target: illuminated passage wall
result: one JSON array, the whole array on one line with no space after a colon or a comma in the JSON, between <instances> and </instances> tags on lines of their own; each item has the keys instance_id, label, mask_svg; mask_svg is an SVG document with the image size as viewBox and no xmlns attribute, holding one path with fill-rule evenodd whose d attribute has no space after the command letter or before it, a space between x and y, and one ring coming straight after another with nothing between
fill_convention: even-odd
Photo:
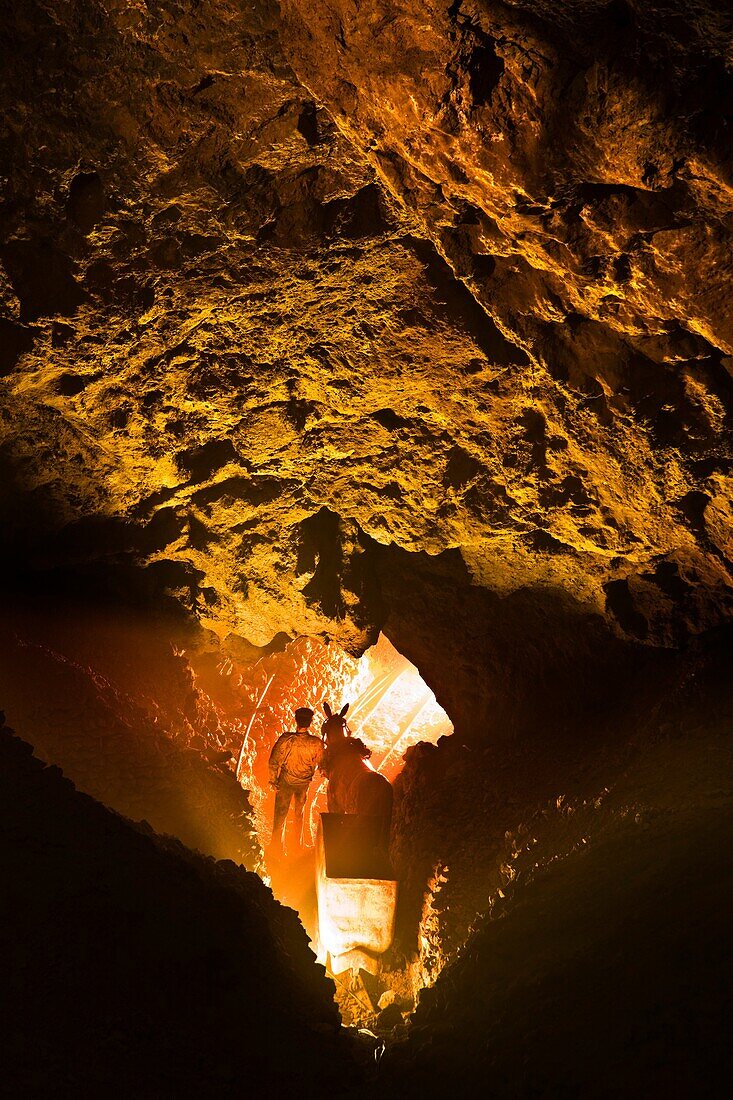
<instances>
[{"instance_id":1,"label":"illuminated passage wall","mask_svg":"<svg viewBox=\"0 0 733 1100\"><path fill-rule=\"evenodd\" d=\"M239 663L234 655L214 667L199 655L190 654L199 684L215 699L229 721L230 737L227 746L234 755L241 756L240 781L251 788L261 838L267 840L270 821L267 763L273 743L284 730L293 728L293 711L300 706L310 706L316 713L312 731L319 734L324 700L336 709L349 702L348 723L353 735L362 738L372 750L371 764L393 781L401 769L403 756L409 747L421 741L436 744L441 737L453 733L452 722L422 678L417 668L393 646L385 634L359 659L352 658L335 645L327 645L315 638L301 637L289 642L282 650L263 657L254 666Z\"/></svg>"}]
</instances>

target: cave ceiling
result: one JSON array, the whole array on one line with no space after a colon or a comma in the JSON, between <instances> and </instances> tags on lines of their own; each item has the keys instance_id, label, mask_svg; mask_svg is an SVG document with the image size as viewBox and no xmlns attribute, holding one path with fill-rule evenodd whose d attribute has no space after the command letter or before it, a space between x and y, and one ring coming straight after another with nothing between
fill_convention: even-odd
<instances>
[{"instance_id":1,"label":"cave ceiling","mask_svg":"<svg viewBox=\"0 0 733 1100\"><path fill-rule=\"evenodd\" d=\"M326 634L356 653L390 614L379 572L403 579L395 606L436 562L451 582L500 603L525 592L577 611L622 638L668 646L730 617L733 370L730 5L616 2L352 3L330 0L239 3L20 0L5 17L0 262L0 480L6 557L28 569L139 570L222 635L231 630L262 646L278 632Z\"/></svg>"}]
</instances>

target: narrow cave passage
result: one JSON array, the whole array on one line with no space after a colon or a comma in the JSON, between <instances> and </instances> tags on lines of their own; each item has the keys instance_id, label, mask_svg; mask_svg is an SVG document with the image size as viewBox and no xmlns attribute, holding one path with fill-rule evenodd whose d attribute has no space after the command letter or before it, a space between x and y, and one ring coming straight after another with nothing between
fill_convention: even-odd
<instances>
[{"instance_id":1,"label":"narrow cave passage","mask_svg":"<svg viewBox=\"0 0 733 1100\"><path fill-rule=\"evenodd\" d=\"M323 703L337 710L348 703L348 734L363 741L370 751L370 767L393 783L401 772L405 753L415 744L434 745L453 732L453 725L414 665L397 651L384 634L359 658L351 658L335 645L300 636L250 665L231 657L214 665L192 659L193 668L201 668L197 681L225 701L225 709L242 733L240 750L234 755L234 766L240 782L250 795L259 842L265 854L265 872L278 899L296 910L323 960L328 953L320 938L316 892L316 846L322 814L328 811L326 774L318 770L308 790L302 837L292 813L287 822L284 853L275 858L271 839L275 796L268 781L268 758L282 732L295 729L295 711L304 706L316 712L311 731L319 737L325 718ZM371 981L371 1001L357 972L350 976L337 978L337 996L345 1019L360 1023L375 1017L379 996L389 986L389 978ZM362 986L356 994L348 985ZM380 959L374 969L383 969Z\"/></svg>"},{"instance_id":2,"label":"narrow cave passage","mask_svg":"<svg viewBox=\"0 0 733 1100\"><path fill-rule=\"evenodd\" d=\"M483 1065L482 1029L494 1005L508 1005L505 1023L493 1022L488 1056L503 1067L524 1044L522 1005L535 1003L534 974L543 975L541 994L556 1008L556 1032L563 1044L579 1023L562 984L569 979L586 1006L588 1050L601 1049L603 1029L612 1026L614 1058L621 1059L629 1028L642 1026L657 987L676 1021L685 1013L680 994L692 971L700 975L714 1025L722 1018L724 998L709 955L720 932L715 898L731 891L727 839L731 836L730 653L719 640L682 662L668 658L642 688L629 686L590 742L584 726L556 741L541 735L510 743L448 736L453 727L416 670L384 636L359 661L313 638L278 639L264 652L234 637L224 644L188 624L109 608L91 609L46 598L9 607L0 641L0 689L8 717L44 761L60 766L79 788L126 817L114 819L114 859L106 849L105 829L83 849L91 874L108 876L124 911L138 865L134 823L143 820L152 881L161 859L175 880L184 849L177 840L153 840L150 825L205 854L185 857L201 882L201 917L215 953L221 915L210 909L225 877L235 896L244 890L255 910L265 906L274 929L286 918L259 894L260 877L238 878L236 863L269 873L277 897L296 910L285 940L303 968L303 1023L313 989L318 988L318 1019L329 1020L334 989L317 976L302 928L316 941L313 852L294 853L279 874L261 861L269 839L272 805L266 784L268 750L301 702L354 702L353 728L374 746L376 765L386 765L396 790L391 855L400 893L393 946L381 961L381 974L337 975L336 1000L344 1023L371 1025L388 1042L386 1080L409 1090L429 1065L433 1083L461 1070L461 1035L471 1036L473 1067ZM104 935L113 938L124 913L95 914L96 894L85 884L86 861L68 874L77 857L72 829L61 853L51 846L38 867L36 855L65 819L89 814L55 770L30 763L29 750L5 734L9 790L33 790L20 819L11 796L3 804L16 861L34 868L33 896L14 894L28 910L29 958L39 929L47 873L88 891L89 921L112 920ZM190 923L177 887L162 885L138 893L134 908L154 923L159 906ZM692 921L705 929L676 981L669 954L686 951L684 928ZM532 1072L553 1081L553 1054L546 1035ZM613 981L616 992L607 1013L593 997L592 983ZM625 981L637 1005L628 1022L617 1014ZM192 982L202 992L210 987L210 963L202 963ZM125 951L153 950L128 928ZM244 956L238 973L246 999L253 980ZM132 881L113 886L119 862L127 860ZM593 1080L593 1064L589 1059L576 1065L578 1080ZM444 1064L431 1052L432 1034L441 1034ZM234 773L246 730L248 741L238 783ZM688 1049L705 1050L706 1036L697 1030ZM238 1005L219 1005L234 1021L244 1018ZM640 951L647 959L638 979L631 974ZM699 860L696 849L712 852L722 842L722 855ZM679 894L679 880L694 884L694 894ZM579 951L590 976L572 962ZM618 1061L616 1079L626 1081L624 1064ZM147 992L126 992L130 1005ZM181 1034L199 1025L186 1019Z\"/></svg>"},{"instance_id":3,"label":"narrow cave passage","mask_svg":"<svg viewBox=\"0 0 733 1100\"><path fill-rule=\"evenodd\" d=\"M308 800L304 851L290 829L285 860L273 866L268 858L274 798L268 784L268 756L277 737L292 726L295 709L304 704L317 712L313 728L320 733L323 701L330 701L336 709L348 701L350 732L370 746L374 770L395 783L403 767L403 756L417 745L434 746L451 735L454 727L417 670L383 634L359 659L349 656L338 645L307 637L277 638L263 651L234 636L222 642L182 620L163 618L115 604L72 601L59 592L27 593L21 598L6 598L6 628L0 635L0 690L10 724L32 742L40 758L59 767L79 788L134 821L141 820L205 853L250 867L271 883L276 898L295 910L317 950L318 926L315 899L315 844L320 813L326 810L325 781L318 773ZM396 982L405 986L403 963L389 959L384 967L395 972L354 991L343 974L337 984L337 999L345 1022L374 1022L380 996Z\"/></svg>"},{"instance_id":4,"label":"narrow cave passage","mask_svg":"<svg viewBox=\"0 0 733 1100\"><path fill-rule=\"evenodd\" d=\"M362 738L372 751L371 764L393 781L401 769L403 756L409 747L422 741L431 744L453 732L453 725L414 665L397 651L384 634L359 658L351 658L333 644L328 645L315 638L301 637L287 643L282 650L261 658L253 668L228 658L217 667L217 674L228 682L230 698L226 706L230 713L236 712L244 731L238 756L240 781L253 790L258 831L263 847L268 843L272 810L267 804L267 759L278 735L293 726L295 708L303 705L316 711L312 731L318 732L324 719L323 702L339 707L348 702L348 726L353 735ZM215 692L220 688L203 674L199 681ZM196 657L191 664L197 669Z\"/></svg>"}]
</instances>

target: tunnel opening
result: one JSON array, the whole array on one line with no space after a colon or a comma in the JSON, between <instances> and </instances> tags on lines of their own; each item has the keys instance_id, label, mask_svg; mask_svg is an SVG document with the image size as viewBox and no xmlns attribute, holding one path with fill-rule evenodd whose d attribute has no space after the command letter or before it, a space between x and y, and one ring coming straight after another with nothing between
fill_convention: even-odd
<instances>
[{"instance_id":1,"label":"tunnel opening","mask_svg":"<svg viewBox=\"0 0 733 1100\"><path fill-rule=\"evenodd\" d=\"M316 951L319 945L314 893L313 847L272 868L266 856L273 811L266 773L269 750L299 704L353 704L352 732L363 736L394 785L395 801L390 855L399 889L393 939L375 974L361 966L332 976L342 1024L371 1029L398 1052L404 1041L427 1063L424 1037L442 1029L446 1010L464 1014L460 991L470 986L468 959L474 957L495 991L510 975L489 965L494 921L513 921L539 897L555 922L589 896L581 854L593 850L592 874L600 874L606 840L648 893L657 889L649 860L655 844L640 847L642 867L627 855L648 828L679 865L679 874L692 874L683 835L708 837L708 824L727 836L729 817L730 638L704 638L685 654L651 654L640 679L625 681L623 695L601 720L591 711L563 732L538 729L507 739L472 724L472 698L450 718L413 665L384 634L360 659L315 637L276 636L262 649L236 636L219 639L188 620L133 613L118 606L83 607L45 595L6 605L5 628L0 635L0 689L8 718L47 762L60 765L79 787L112 808L185 841L189 846L255 870L297 915ZM566 950L596 950L586 920L564 940ZM309 808L309 841L315 840L323 792L315 784ZM628 921L637 901L632 892L619 898L619 913ZM396 1075L413 1072L387 1047ZM611 897L617 887L610 869L601 891ZM567 866L572 888L566 894L562 868ZM694 875L703 899L709 886ZM547 897L540 882L552 878ZM467 1033L479 1025L466 1018Z\"/></svg>"},{"instance_id":2,"label":"tunnel opening","mask_svg":"<svg viewBox=\"0 0 733 1100\"><path fill-rule=\"evenodd\" d=\"M316 714L312 729L317 733L325 719L322 703L349 704L348 723L352 735L363 738L372 751L371 764L392 781L400 771L405 751L422 740L430 745L453 732L453 724L416 668L383 634L360 658L351 657L335 645L304 635L286 643L282 650L262 657L250 667L229 656L217 665L215 680L210 666L193 656L192 663L202 685L211 690L212 697L224 700L220 680L226 680L226 707L238 710L244 729L236 760L240 781L253 784L258 830L264 848L269 838L271 817L267 806L268 756L279 734L293 727L295 710L300 706L310 707ZM311 838L315 819L309 814L309 834Z\"/></svg>"},{"instance_id":3,"label":"tunnel opening","mask_svg":"<svg viewBox=\"0 0 733 1100\"><path fill-rule=\"evenodd\" d=\"M291 814L287 820L282 854L273 852L273 805L276 797L269 784L268 760L277 740L285 731L294 730L296 708L309 706L315 713L311 732L320 737L325 720L324 703L336 710L348 703L347 728L350 737L363 741L370 751L369 766L394 784L403 768L405 754L416 745L434 746L453 733L453 724L414 665L395 648L386 635L382 634L360 657L351 657L337 646L306 635L296 638L249 666L231 657L215 665L192 661L200 680L216 698L226 691L227 707L239 712L242 734L240 750L233 754L235 772L251 799L257 833L265 855L264 870L277 898L297 911L316 951L336 983L336 997L344 1022L356 1025L373 1024L396 986L405 985L403 959L384 952L391 946L398 884L392 868L380 888L355 881L346 886L345 869L326 876L325 869L334 859L326 854L327 825L332 829L335 815L329 813L328 778L318 770L307 792L302 838L297 819ZM339 921L351 928L350 937L363 943L337 963L330 950L333 946L324 930L329 927L332 941ZM336 915L325 916L328 882L335 876L341 883ZM359 844L353 831L341 862L354 870ZM361 879L375 878L368 859L358 874Z\"/></svg>"},{"instance_id":4,"label":"tunnel opening","mask_svg":"<svg viewBox=\"0 0 733 1100\"><path fill-rule=\"evenodd\" d=\"M5 628L0 634L0 692L9 723L31 742L42 759L60 767L78 788L134 820L141 820L205 853L239 863L257 872L272 888L277 899L296 911L316 953L320 953L316 887L316 848L321 814L328 811L325 778L318 772L307 798L305 843L302 849L291 819L286 838L286 859L274 863L269 859L274 795L268 784L268 757L279 734L293 727L294 710L303 704L315 710L314 731L320 733L323 701L338 707L348 701L350 733L370 746L372 767L394 784L414 747L432 748L453 735L453 724L416 668L383 634L359 658L317 638L277 636L263 650L234 635L220 641L187 620L115 603L78 600L50 588L31 592L6 598ZM378 961L381 978L366 970L333 975L342 1018L347 1024L376 1024L380 998L410 985L401 953L390 952ZM405 1014L415 1003L411 993L402 1000Z\"/></svg>"},{"instance_id":5,"label":"tunnel opening","mask_svg":"<svg viewBox=\"0 0 733 1100\"><path fill-rule=\"evenodd\" d=\"M527 1062L534 1079L551 1087L579 1026L587 1053L573 1061L569 1077L583 1085L594 1079L593 1059L612 1047L614 1081L633 1087L621 1053L632 1031L653 1023L644 1050L666 1051L665 1028L679 1028L685 1012L669 957L676 952L683 987L693 969L703 982L695 1002L713 1031L724 1017L725 965L716 976L712 954L724 939L723 912L714 900L733 891L725 848L731 832L730 639L705 640L681 665L676 657L646 696L624 700L624 739L598 739L598 752L585 751L582 767L566 756L560 774L532 744L468 743L456 734L414 668L384 636L359 660L315 638L275 639L268 653L231 638L229 645L164 623L121 622L121 615L31 615L27 608L13 617L14 643L4 630L0 685L9 718L43 746L46 761L62 764L116 809L123 805L127 784L142 796L137 815L160 825L162 779L150 773L150 760L168 743L167 769L182 755L190 759L189 771L168 771L166 782L188 792L189 818L172 822L176 837L197 820L202 830L193 847L227 856L224 865L193 861L203 897L221 897L223 869L238 893L233 835L220 831L227 804L205 794L214 775L232 792L251 790L249 810L237 819L240 828L250 820L254 847L268 846L271 804L260 780L272 740L289 721L295 704L325 697L358 702L353 729L371 739L394 779L396 803L391 856L405 903L397 918L394 941L376 975L363 968L334 975L334 986L320 986L317 1020L329 1021L327 999L334 994L342 1026L369 1028L385 1047L383 1079L397 1090L445 1088L467 1065L492 1075L509 1096L513 1061L525 1047L522 1012L553 1005L553 1027L545 1024ZM255 864L313 941L317 936L312 905L313 857L295 852L279 878L257 854ZM221 915L212 901L199 919L213 942L190 979L197 990L207 988ZM24 811L25 826L39 847L51 811L42 800L59 784L56 770L37 783L39 812ZM155 855L156 839L144 857L178 881L176 841L162 844L169 855ZM134 906L179 904L163 882L157 892L147 885ZM285 937L299 957L306 989L311 981L305 941L291 928ZM701 1056L708 1048L703 1027L692 1027L684 1046ZM116 860L125 860L125 829L114 826ZM626 1020L615 1011L625 989L635 1007ZM251 742L237 783L234 776L245 731ZM234 966L241 989L254 982L243 960ZM127 749L115 722L137 732ZM102 786L110 770L123 773L116 788ZM685 943L687 926L700 928L699 939ZM579 1025L574 1003L581 1004L588 1024ZM187 1018L181 1032L192 1035L197 1024ZM408 722L421 703L425 721ZM231 974L232 961L222 956L221 973ZM404 743L393 753L394 740L408 727ZM7 782L26 770L12 763ZM304 1020L314 1011L303 993ZM689 1064L681 1058L678 1073L689 1074ZM139 949L130 931L124 943Z\"/></svg>"}]
</instances>

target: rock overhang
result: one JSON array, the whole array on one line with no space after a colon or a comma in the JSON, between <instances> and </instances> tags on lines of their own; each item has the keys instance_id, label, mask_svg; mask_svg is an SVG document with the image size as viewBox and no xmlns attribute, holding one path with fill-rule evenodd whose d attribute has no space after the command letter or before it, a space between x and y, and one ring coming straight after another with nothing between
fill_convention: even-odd
<instances>
[{"instance_id":1,"label":"rock overhang","mask_svg":"<svg viewBox=\"0 0 733 1100\"><path fill-rule=\"evenodd\" d=\"M587 647L672 645L730 618L730 353L721 287L729 268L725 171L707 131L704 81L684 83L695 58L671 29L655 40L647 17L623 6L563 8L553 29L550 9L432 5L428 12L345 14L337 4L289 1L282 14L216 3L201 12L89 12L76 29L61 16L51 45L49 6L33 4L43 64L32 87L21 51L12 60L25 97L24 134L5 212L3 299L11 334L2 398L7 562L115 576L144 572L147 591L167 591L207 626L264 644L277 632L325 634L357 653L387 624L405 652L419 648L409 632L433 628L395 592L394 576L419 607L428 572L454 599L445 621L453 651L479 601L485 632L511 639L513 609L533 605L536 652L574 622ZM616 48L621 32L651 49L669 105ZM720 37L706 8L713 72ZM30 33L19 12L13 30L21 41ZM683 122L686 88L696 107Z\"/></svg>"}]
</instances>

